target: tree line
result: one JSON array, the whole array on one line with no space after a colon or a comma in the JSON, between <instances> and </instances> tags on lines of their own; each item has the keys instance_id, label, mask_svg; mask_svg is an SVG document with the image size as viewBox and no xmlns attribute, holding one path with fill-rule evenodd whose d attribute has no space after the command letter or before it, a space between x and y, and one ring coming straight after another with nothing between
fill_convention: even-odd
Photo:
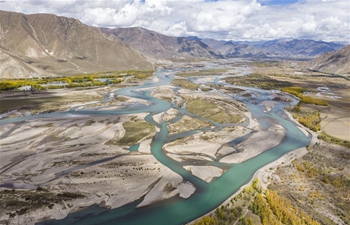
<instances>
[{"instance_id":1,"label":"tree line","mask_svg":"<svg viewBox=\"0 0 350 225\"><path fill-rule=\"evenodd\" d=\"M151 76L155 71L142 71L130 70L132 71L108 72L102 72L69 76L55 77L25 78L27 79L6 79L0 80L0 91L4 91L15 90L21 87L30 86L32 90L56 89L61 88L73 88L77 87L98 86L104 86L110 84L114 84L121 83L126 76L132 76L137 79L143 79Z\"/></svg>"},{"instance_id":2,"label":"tree line","mask_svg":"<svg viewBox=\"0 0 350 225\"><path fill-rule=\"evenodd\" d=\"M296 96L296 97L300 98L300 101L301 103L312 104L326 106L328 106L328 102L324 100L312 98L313 97L305 96L303 95L304 91L305 90L301 87L295 86L291 87L286 87L281 89L281 91L289 93Z\"/></svg>"}]
</instances>

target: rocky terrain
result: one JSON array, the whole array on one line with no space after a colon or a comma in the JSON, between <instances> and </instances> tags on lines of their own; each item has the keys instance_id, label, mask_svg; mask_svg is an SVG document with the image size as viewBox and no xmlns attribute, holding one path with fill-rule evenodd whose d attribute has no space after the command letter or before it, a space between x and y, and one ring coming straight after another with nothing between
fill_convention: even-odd
<instances>
[{"instance_id":1,"label":"rocky terrain","mask_svg":"<svg viewBox=\"0 0 350 225\"><path fill-rule=\"evenodd\" d=\"M26 15L19 13L0 11L0 72L2 78L17 77L39 76L80 74L88 72L130 69L152 69L152 66L145 58L117 39L113 38L108 39L95 29L82 23L77 19L61 17L48 14L40 14Z\"/></svg>"},{"instance_id":2,"label":"rocky terrain","mask_svg":"<svg viewBox=\"0 0 350 225\"><path fill-rule=\"evenodd\" d=\"M339 74L344 75L350 75L350 45L349 45L335 52L330 52L323 55L314 59L307 64L306 67L312 70L323 71L323 72Z\"/></svg>"},{"instance_id":3,"label":"rocky terrain","mask_svg":"<svg viewBox=\"0 0 350 225\"><path fill-rule=\"evenodd\" d=\"M204 58L222 58L221 54L216 52L215 50L202 42L198 40L193 40L189 38L183 37L172 37L168 36L149 30L139 27L133 28L114 28L116 29L101 28L102 31L107 34L112 34L138 51L143 55L152 60L156 59L158 61L163 59L167 59Z\"/></svg>"}]
</instances>

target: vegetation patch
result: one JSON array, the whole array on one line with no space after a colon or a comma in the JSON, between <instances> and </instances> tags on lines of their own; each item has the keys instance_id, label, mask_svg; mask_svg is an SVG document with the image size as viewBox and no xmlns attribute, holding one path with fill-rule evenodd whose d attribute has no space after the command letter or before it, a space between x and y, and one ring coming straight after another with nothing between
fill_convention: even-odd
<instances>
[{"instance_id":1,"label":"vegetation patch","mask_svg":"<svg viewBox=\"0 0 350 225\"><path fill-rule=\"evenodd\" d=\"M279 62L275 61L262 61L258 62L252 62L252 65L255 67L281 67L281 64Z\"/></svg>"},{"instance_id":2,"label":"vegetation patch","mask_svg":"<svg viewBox=\"0 0 350 225\"><path fill-rule=\"evenodd\" d=\"M7 213L11 218L17 215L21 215L29 211L34 211L41 208L46 207L53 208L54 204L58 204L63 205L65 200L65 202L80 198L84 198L85 196L79 193L75 193L67 192L57 194L50 192L46 189L40 187L35 191L6 190L1 190L0 193L1 200L0 203L0 210Z\"/></svg>"},{"instance_id":3,"label":"vegetation patch","mask_svg":"<svg viewBox=\"0 0 350 225\"><path fill-rule=\"evenodd\" d=\"M301 124L310 129L316 132L320 130L321 126L321 121L320 114L319 112L315 112L303 111L301 108L300 104L297 104L292 110L293 113L292 114L293 118L298 120Z\"/></svg>"},{"instance_id":4,"label":"vegetation patch","mask_svg":"<svg viewBox=\"0 0 350 225\"><path fill-rule=\"evenodd\" d=\"M183 118L174 124L169 125L169 132L172 133L183 132L192 130L196 130L202 128L211 126L212 124L206 121L191 117L187 116L183 116Z\"/></svg>"},{"instance_id":5,"label":"vegetation patch","mask_svg":"<svg viewBox=\"0 0 350 225\"><path fill-rule=\"evenodd\" d=\"M173 79L172 83L183 88L193 90L199 90L197 89L201 86L198 84L196 84L188 80L184 79Z\"/></svg>"},{"instance_id":6,"label":"vegetation patch","mask_svg":"<svg viewBox=\"0 0 350 225\"><path fill-rule=\"evenodd\" d=\"M123 126L125 130L125 134L122 139L121 139L117 142L122 145L132 146L138 142L142 139L151 135L155 133L155 129L154 126L144 121L139 120L141 121L128 121L123 123Z\"/></svg>"},{"instance_id":7,"label":"vegetation patch","mask_svg":"<svg viewBox=\"0 0 350 225\"><path fill-rule=\"evenodd\" d=\"M319 225L320 223L315 220L297 207L292 205L290 201L279 195L274 191L267 189L264 193L258 185L258 181L256 178L251 185L247 187L241 192L233 198L226 204L221 206L215 210L215 212L196 220L193 224L198 225L206 224L214 225L225 224L248 225L260 224L265 225L276 225L289 224L302 225L306 224L311 225Z\"/></svg>"},{"instance_id":8,"label":"vegetation patch","mask_svg":"<svg viewBox=\"0 0 350 225\"><path fill-rule=\"evenodd\" d=\"M27 109L29 110L37 108L41 105L49 101L58 101L62 99L62 97L47 97L49 98L44 98L18 99L4 100L0 100L0 105L1 105L0 109L0 113L4 113L9 111L12 110L16 110Z\"/></svg>"},{"instance_id":9,"label":"vegetation patch","mask_svg":"<svg viewBox=\"0 0 350 225\"><path fill-rule=\"evenodd\" d=\"M191 113L213 121L217 123L223 124L226 123L237 123L242 120L242 116L238 114L234 114L230 109L226 108L224 104L223 103L215 102L215 103L211 101L206 99L202 99L198 98L199 99L189 99L186 104L186 110Z\"/></svg>"},{"instance_id":10,"label":"vegetation patch","mask_svg":"<svg viewBox=\"0 0 350 225\"><path fill-rule=\"evenodd\" d=\"M69 96L57 97L59 96L52 97L36 98L18 99L4 100L0 100L0 113L4 113L13 110L21 111L19 110L30 111L32 114L37 113L42 113L54 111L64 108L67 105L74 103L80 103L103 100L101 96L83 95L75 95L73 96Z\"/></svg>"},{"instance_id":11,"label":"vegetation patch","mask_svg":"<svg viewBox=\"0 0 350 225\"><path fill-rule=\"evenodd\" d=\"M280 88L291 86L290 82L276 80L269 77L270 76L259 74L253 73L246 76L236 77L229 77L225 79L226 82L230 84L241 86L254 87L263 89L267 90L276 89L282 89Z\"/></svg>"},{"instance_id":12,"label":"vegetation patch","mask_svg":"<svg viewBox=\"0 0 350 225\"><path fill-rule=\"evenodd\" d=\"M131 76L136 79L144 79L149 77L153 75L154 71L140 71L133 70L129 71L115 71L99 72L88 74L77 75L71 76L51 77L47 77L18 79L6 79L0 80L0 91L5 91L17 89L17 88L26 86L30 87L30 90L43 90L48 89L71 88L81 87L100 86L105 86L105 85L121 83L126 76Z\"/></svg>"},{"instance_id":13,"label":"vegetation patch","mask_svg":"<svg viewBox=\"0 0 350 225\"><path fill-rule=\"evenodd\" d=\"M304 91L305 90L301 87L293 86L295 87L288 87L280 89L284 92L286 92L292 94L301 99L300 103L311 104L320 105L324 106L328 106L328 102L324 100L312 98L313 97L305 96L303 95Z\"/></svg>"},{"instance_id":14,"label":"vegetation patch","mask_svg":"<svg viewBox=\"0 0 350 225\"><path fill-rule=\"evenodd\" d=\"M226 72L227 72L227 69L208 69L206 70L202 70L190 72L182 72L175 74L178 76L184 77L199 76L216 76L221 75Z\"/></svg>"},{"instance_id":15,"label":"vegetation patch","mask_svg":"<svg viewBox=\"0 0 350 225\"><path fill-rule=\"evenodd\" d=\"M280 178L272 182L269 188L289 199L293 205L295 205L307 212L307 214L317 219L320 223L325 225L342 224L350 224L350 187L349 166L350 154L347 148L327 143L322 141L311 147L308 153L301 158L293 161L291 165L278 168L275 174ZM337 217L344 222L333 220Z\"/></svg>"},{"instance_id":16,"label":"vegetation patch","mask_svg":"<svg viewBox=\"0 0 350 225\"><path fill-rule=\"evenodd\" d=\"M324 132L320 132L322 133L318 135L318 139L326 141L330 143L341 145L345 147L350 148L350 142L347 140L343 140L339 138L329 135L326 132L322 131Z\"/></svg>"},{"instance_id":17,"label":"vegetation patch","mask_svg":"<svg viewBox=\"0 0 350 225\"><path fill-rule=\"evenodd\" d=\"M306 224L313 225L317 225L321 224L301 210L299 210L297 206L293 206L290 201L280 196L275 192L271 190L267 189L264 196L263 194L259 193L255 195L254 200L250 208L253 212L258 215L261 219L262 224L272 224L277 225L290 224L301 225Z\"/></svg>"}]
</instances>

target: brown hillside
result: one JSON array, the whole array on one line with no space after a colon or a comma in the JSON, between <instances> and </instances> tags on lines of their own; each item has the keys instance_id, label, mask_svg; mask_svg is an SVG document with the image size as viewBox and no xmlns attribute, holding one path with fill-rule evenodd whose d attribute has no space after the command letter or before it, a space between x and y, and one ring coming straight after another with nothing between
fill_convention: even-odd
<instances>
[{"instance_id":1,"label":"brown hillside","mask_svg":"<svg viewBox=\"0 0 350 225\"><path fill-rule=\"evenodd\" d=\"M350 75L350 45L349 45L335 52L333 52L327 53L311 61L307 64L307 68L310 69L314 70L343 75Z\"/></svg>"},{"instance_id":2,"label":"brown hillside","mask_svg":"<svg viewBox=\"0 0 350 225\"><path fill-rule=\"evenodd\" d=\"M200 41L184 37L172 37L168 36L152 31L143 28L137 27L132 28L117 28L113 29L101 28L101 30L107 34L111 34L118 38L140 52L142 54L149 58L158 59L196 58L222 58L221 54L216 52L216 51L207 45Z\"/></svg>"},{"instance_id":3,"label":"brown hillside","mask_svg":"<svg viewBox=\"0 0 350 225\"><path fill-rule=\"evenodd\" d=\"M6 60L7 64L1 64L1 77L13 77L35 75L47 75L56 74L60 75L73 74L107 70L140 69L151 69L152 67L145 58L117 39L108 39L97 30L81 23L79 20L70 18L60 17L48 14L40 14L26 15L19 13L0 11L0 47L2 51L0 60ZM21 70L20 74L16 73Z\"/></svg>"}]
</instances>

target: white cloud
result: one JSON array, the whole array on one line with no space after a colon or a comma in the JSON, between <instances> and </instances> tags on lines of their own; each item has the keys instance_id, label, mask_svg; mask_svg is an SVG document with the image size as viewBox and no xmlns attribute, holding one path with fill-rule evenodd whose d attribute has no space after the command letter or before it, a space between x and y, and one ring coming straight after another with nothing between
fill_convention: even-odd
<instances>
[{"instance_id":1,"label":"white cloud","mask_svg":"<svg viewBox=\"0 0 350 225\"><path fill-rule=\"evenodd\" d=\"M126 27L139 26L173 36L181 36L194 35L213 38L238 40L249 39L254 40L284 38L310 38L318 40L335 41L350 41L350 35L349 0L330 1L302 0L294 4L262 5L256 0L223 0L214 2L202 0L108 0L83 1L79 0L63 0L47 1L23 0L21 1L6 1L0 3L0 9L5 10L22 12L27 14L36 13L50 13L79 19L85 24L112 27ZM270 1L259 1L266 3Z\"/></svg>"}]
</instances>

